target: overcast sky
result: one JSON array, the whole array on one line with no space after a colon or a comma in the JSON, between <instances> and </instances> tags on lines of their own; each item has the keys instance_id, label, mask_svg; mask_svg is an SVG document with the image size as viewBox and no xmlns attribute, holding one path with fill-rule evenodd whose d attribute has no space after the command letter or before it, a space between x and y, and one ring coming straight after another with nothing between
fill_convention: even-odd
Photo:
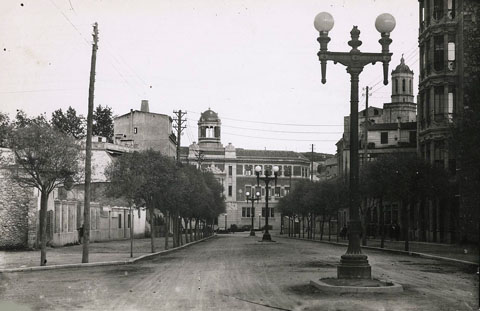
<instances>
[{"instance_id":1,"label":"overcast sky","mask_svg":"<svg viewBox=\"0 0 480 311\"><path fill-rule=\"evenodd\" d=\"M308 151L313 143L317 152L335 153L335 143L341 136L344 116L349 114L350 85L349 76L342 65L329 62L327 68L327 84L322 85L317 54L319 46L313 20L317 12L328 11L334 16L335 25L331 32L330 51L350 51L347 43L352 25L358 25L363 43L359 50L366 52L380 52L379 35L374 26L375 17L387 11L396 17L397 25L392 34L390 73L399 63L401 54L405 54L406 63L414 71L416 85L418 69L418 0L410 0L150 0L1 0L0 8L0 110L13 117L18 109L23 109L29 116L44 113L49 117L54 110L71 106L83 115L87 113L92 24L99 22L99 43L95 91L95 105L109 105L117 116L140 107L141 99L149 99L151 112L173 115L173 110L187 110L188 127L182 137L183 147L197 140L197 124L199 113L209 108L217 112L222 120L222 142L243 148ZM366 66L360 77L360 87L374 86L369 104L379 107L390 100L390 84L383 88L381 63ZM359 104L364 107L364 97Z\"/></svg>"}]
</instances>

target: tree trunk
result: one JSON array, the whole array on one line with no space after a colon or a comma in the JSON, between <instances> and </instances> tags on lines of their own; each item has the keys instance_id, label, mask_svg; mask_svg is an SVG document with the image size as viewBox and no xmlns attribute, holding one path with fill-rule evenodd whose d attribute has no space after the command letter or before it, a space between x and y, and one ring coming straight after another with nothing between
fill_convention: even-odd
<instances>
[{"instance_id":1,"label":"tree trunk","mask_svg":"<svg viewBox=\"0 0 480 311\"><path fill-rule=\"evenodd\" d=\"M381 240L380 247L383 248L384 248L385 236L385 216L383 203L383 199L381 196L379 204L380 210L380 228Z\"/></svg>"},{"instance_id":2,"label":"tree trunk","mask_svg":"<svg viewBox=\"0 0 480 311\"><path fill-rule=\"evenodd\" d=\"M316 214L313 214L313 230L312 239L315 240L316 234Z\"/></svg>"},{"instance_id":3,"label":"tree trunk","mask_svg":"<svg viewBox=\"0 0 480 311\"><path fill-rule=\"evenodd\" d=\"M169 240L169 226L170 222L169 217L169 213L167 210L165 213L165 226L164 230L165 242L165 248L163 249L168 250L169 248L169 244L168 246Z\"/></svg>"},{"instance_id":4,"label":"tree trunk","mask_svg":"<svg viewBox=\"0 0 480 311\"><path fill-rule=\"evenodd\" d=\"M40 243L41 253L40 264L41 266L45 266L47 261L46 258L46 254L47 232L46 228L47 220L47 216L48 198L49 194L45 190L41 190L41 194L40 217Z\"/></svg>"},{"instance_id":5,"label":"tree trunk","mask_svg":"<svg viewBox=\"0 0 480 311\"><path fill-rule=\"evenodd\" d=\"M292 217L288 216L288 237L291 237L291 218Z\"/></svg>"},{"instance_id":6,"label":"tree trunk","mask_svg":"<svg viewBox=\"0 0 480 311\"><path fill-rule=\"evenodd\" d=\"M332 216L329 216L328 223L328 241L331 241L331 220Z\"/></svg>"},{"instance_id":7,"label":"tree trunk","mask_svg":"<svg viewBox=\"0 0 480 311\"><path fill-rule=\"evenodd\" d=\"M305 217L302 213L302 238L305 238Z\"/></svg>"},{"instance_id":8,"label":"tree trunk","mask_svg":"<svg viewBox=\"0 0 480 311\"><path fill-rule=\"evenodd\" d=\"M365 198L364 203L363 213L361 213L361 217L362 233L362 246L367 246L367 229L366 231L367 222L368 206L368 198Z\"/></svg>"},{"instance_id":9,"label":"tree trunk","mask_svg":"<svg viewBox=\"0 0 480 311\"><path fill-rule=\"evenodd\" d=\"M192 222L192 218L189 218L189 230L190 238L190 242L194 241L193 236Z\"/></svg>"},{"instance_id":10,"label":"tree trunk","mask_svg":"<svg viewBox=\"0 0 480 311\"><path fill-rule=\"evenodd\" d=\"M403 233L405 241L404 249L405 251L409 251L409 217L410 219L409 210L409 204L404 204L403 200L401 203L402 204L403 212L403 218L404 222L403 227Z\"/></svg>"},{"instance_id":11,"label":"tree trunk","mask_svg":"<svg viewBox=\"0 0 480 311\"><path fill-rule=\"evenodd\" d=\"M320 235L320 240L323 240L324 229L325 217L325 213L323 213L322 216L321 230Z\"/></svg>"},{"instance_id":12,"label":"tree trunk","mask_svg":"<svg viewBox=\"0 0 480 311\"><path fill-rule=\"evenodd\" d=\"M154 211L153 204L148 208L150 216L151 235L151 252L153 253L155 252L154 235L155 230L154 221Z\"/></svg>"},{"instance_id":13,"label":"tree trunk","mask_svg":"<svg viewBox=\"0 0 480 311\"><path fill-rule=\"evenodd\" d=\"M185 227L185 233L184 231L185 239L185 244L187 244L188 243L192 241L190 239L189 241L188 230L188 222L187 218L183 218Z\"/></svg>"}]
</instances>

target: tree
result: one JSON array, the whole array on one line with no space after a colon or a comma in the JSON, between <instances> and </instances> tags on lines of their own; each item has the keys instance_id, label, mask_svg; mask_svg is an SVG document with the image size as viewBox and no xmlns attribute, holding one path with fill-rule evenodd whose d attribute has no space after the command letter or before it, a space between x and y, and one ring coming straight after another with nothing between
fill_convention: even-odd
<instances>
[{"instance_id":1,"label":"tree","mask_svg":"<svg viewBox=\"0 0 480 311\"><path fill-rule=\"evenodd\" d=\"M53 127L57 128L60 131L64 133L72 136L77 139L82 139L85 135L85 118L81 115L77 116L75 109L69 106L65 114L60 108L52 113L51 123Z\"/></svg>"},{"instance_id":2,"label":"tree","mask_svg":"<svg viewBox=\"0 0 480 311\"><path fill-rule=\"evenodd\" d=\"M9 137L12 130L13 125L10 122L8 115L4 113L0 112L0 147L8 147L9 143Z\"/></svg>"},{"instance_id":3,"label":"tree","mask_svg":"<svg viewBox=\"0 0 480 311\"><path fill-rule=\"evenodd\" d=\"M32 124L44 125L48 125L48 121L46 119L44 114L40 114L39 116L32 118L28 117L26 113L22 110L17 110L17 114L16 115L15 120L12 124L14 128L22 128Z\"/></svg>"},{"instance_id":4,"label":"tree","mask_svg":"<svg viewBox=\"0 0 480 311\"><path fill-rule=\"evenodd\" d=\"M59 132L42 121L38 123L34 122L26 122L23 127L15 129L12 134L11 146L16 163L20 169L20 172L13 168L11 176L13 180L22 186L36 188L41 192L40 209L40 236L41 256L40 263L42 266L46 264L46 243L47 239L46 232L47 210L48 198L53 189L76 175L79 172L78 165L80 150L79 146L75 143L74 139Z\"/></svg>"},{"instance_id":5,"label":"tree","mask_svg":"<svg viewBox=\"0 0 480 311\"><path fill-rule=\"evenodd\" d=\"M109 142L113 142L114 128L113 123L112 108L107 106L103 107L100 105L96 107L93 116L93 135L98 136L102 136L107 138Z\"/></svg>"},{"instance_id":6,"label":"tree","mask_svg":"<svg viewBox=\"0 0 480 311\"><path fill-rule=\"evenodd\" d=\"M159 152L151 150L146 150L121 157L108 166L105 172L107 179L111 182L109 193L115 196L120 196L125 195L138 204L144 203L146 205L151 228L151 252L155 253L154 232L154 227L155 209L159 210L172 193L173 187L175 164L173 160L163 155ZM134 183L133 188L128 188ZM133 173L136 177L131 176Z\"/></svg>"}]
</instances>

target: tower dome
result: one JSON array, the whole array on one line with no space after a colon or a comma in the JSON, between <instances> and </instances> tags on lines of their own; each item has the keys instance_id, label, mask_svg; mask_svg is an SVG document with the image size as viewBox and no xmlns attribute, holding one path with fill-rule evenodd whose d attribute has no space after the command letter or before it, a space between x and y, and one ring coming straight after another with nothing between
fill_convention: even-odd
<instances>
[{"instance_id":1,"label":"tower dome","mask_svg":"<svg viewBox=\"0 0 480 311\"><path fill-rule=\"evenodd\" d=\"M201 112L201 116L199 122L215 122L220 121L220 120L217 113L213 111L209 108L209 109L202 113Z\"/></svg>"},{"instance_id":2,"label":"tower dome","mask_svg":"<svg viewBox=\"0 0 480 311\"><path fill-rule=\"evenodd\" d=\"M399 65L392 71L391 76L392 84L392 88L391 103L413 103L414 99L413 92L413 78L414 74L412 70L405 63L403 53Z\"/></svg>"},{"instance_id":3,"label":"tower dome","mask_svg":"<svg viewBox=\"0 0 480 311\"><path fill-rule=\"evenodd\" d=\"M210 108L202 113L198 122L198 138L199 144L211 143L216 144L220 144L221 140L221 121L219 118L217 113L213 111Z\"/></svg>"}]
</instances>

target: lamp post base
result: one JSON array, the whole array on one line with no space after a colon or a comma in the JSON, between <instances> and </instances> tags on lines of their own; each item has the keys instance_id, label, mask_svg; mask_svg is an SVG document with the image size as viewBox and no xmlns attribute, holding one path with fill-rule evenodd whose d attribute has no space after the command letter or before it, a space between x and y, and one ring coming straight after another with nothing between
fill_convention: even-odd
<instances>
[{"instance_id":1,"label":"lamp post base","mask_svg":"<svg viewBox=\"0 0 480 311\"><path fill-rule=\"evenodd\" d=\"M337 268L337 278L342 279L371 279L371 267L368 262L366 255L362 254L345 254L341 256L341 261Z\"/></svg>"},{"instance_id":2,"label":"lamp post base","mask_svg":"<svg viewBox=\"0 0 480 311\"><path fill-rule=\"evenodd\" d=\"M267 231L265 231L264 235L263 233L262 241L272 241L270 233Z\"/></svg>"},{"instance_id":3,"label":"lamp post base","mask_svg":"<svg viewBox=\"0 0 480 311\"><path fill-rule=\"evenodd\" d=\"M250 236L255 236L255 231L252 229L250 232Z\"/></svg>"}]
</instances>

